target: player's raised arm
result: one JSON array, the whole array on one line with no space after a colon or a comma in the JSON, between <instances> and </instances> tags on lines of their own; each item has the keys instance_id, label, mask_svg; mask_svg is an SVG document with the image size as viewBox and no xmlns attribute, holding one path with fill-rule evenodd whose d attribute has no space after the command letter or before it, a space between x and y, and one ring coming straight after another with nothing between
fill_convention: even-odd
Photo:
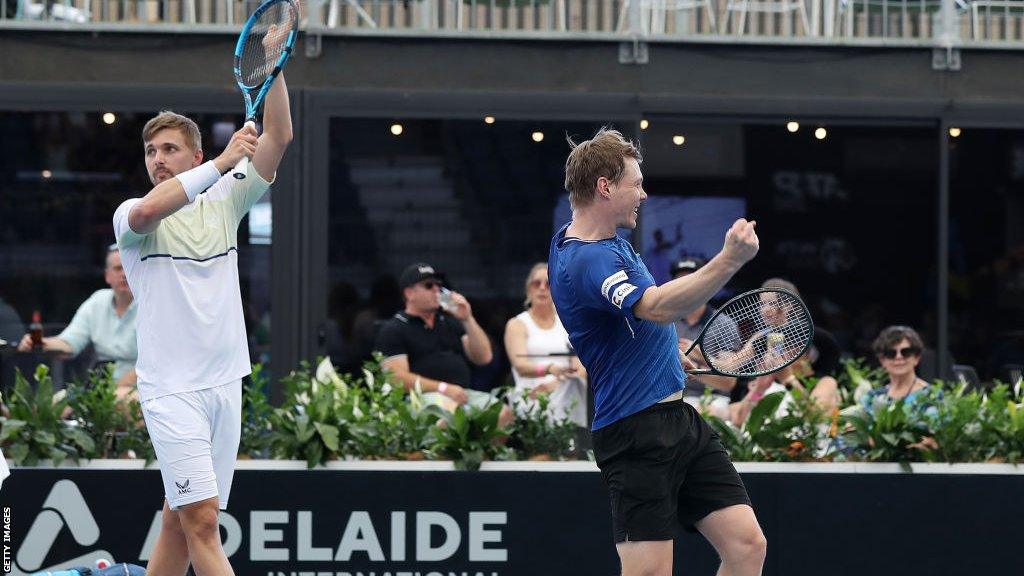
<instances>
[{"instance_id":1,"label":"player's raised arm","mask_svg":"<svg viewBox=\"0 0 1024 576\"><path fill-rule=\"evenodd\" d=\"M265 103L263 123L263 133L259 139L259 146L252 158L253 165L257 172L263 179L268 181L272 180L287 147L291 141L293 136L291 115L286 83L282 72L268 92Z\"/></svg>"},{"instance_id":2,"label":"player's raised arm","mask_svg":"<svg viewBox=\"0 0 1024 576\"><path fill-rule=\"evenodd\" d=\"M756 255L759 246L755 229L756 222L738 219L727 233L722 251L698 271L658 286L648 288L633 308L634 316L661 323L673 322L704 304L727 283L742 266Z\"/></svg>"}]
</instances>

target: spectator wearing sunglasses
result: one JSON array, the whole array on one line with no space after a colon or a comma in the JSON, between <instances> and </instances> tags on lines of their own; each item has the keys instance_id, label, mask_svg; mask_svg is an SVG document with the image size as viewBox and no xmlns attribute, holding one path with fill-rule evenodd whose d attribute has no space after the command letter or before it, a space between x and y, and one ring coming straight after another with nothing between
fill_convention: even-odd
<instances>
[{"instance_id":1,"label":"spectator wearing sunglasses","mask_svg":"<svg viewBox=\"0 0 1024 576\"><path fill-rule=\"evenodd\" d=\"M571 354L568 335L556 313L550 291L547 262L534 264L526 279L524 311L507 322L504 336L505 346L511 364L515 387L514 395L520 415L534 407L534 399L541 394L549 394L547 415L556 421L568 419L583 427L587 426L586 372L577 357Z\"/></svg>"},{"instance_id":2,"label":"spectator wearing sunglasses","mask_svg":"<svg viewBox=\"0 0 1024 576\"><path fill-rule=\"evenodd\" d=\"M444 277L427 263L415 263L406 268L398 279L406 306L382 326L374 347L385 356L381 367L390 371L409 391L418 385L426 402L434 402L449 410L467 403L482 409L497 400L490 394L469 389L472 377L470 363L480 366L490 363L493 355L489 338L474 317L469 301L461 294L444 288ZM511 423L514 418L510 409L506 406L499 420L500 425Z\"/></svg>"},{"instance_id":3,"label":"spectator wearing sunglasses","mask_svg":"<svg viewBox=\"0 0 1024 576\"><path fill-rule=\"evenodd\" d=\"M926 396L924 392L930 385L918 376L916 372L924 347L921 337L914 329L907 326L896 325L884 328L873 343L873 349L881 365L888 375L888 381L886 385L872 390L861 397L861 405L870 414L877 402L889 402L903 400L906 405L913 406Z\"/></svg>"}]
</instances>

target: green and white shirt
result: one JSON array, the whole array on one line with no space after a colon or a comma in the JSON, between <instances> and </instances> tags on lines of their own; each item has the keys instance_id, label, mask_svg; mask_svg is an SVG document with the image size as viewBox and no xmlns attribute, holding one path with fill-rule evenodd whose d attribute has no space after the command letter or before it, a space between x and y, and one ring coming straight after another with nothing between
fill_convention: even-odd
<instances>
[{"instance_id":1,"label":"green and white shirt","mask_svg":"<svg viewBox=\"0 0 1024 576\"><path fill-rule=\"evenodd\" d=\"M128 224L130 210L140 199L130 199L121 204L114 214L113 223L126 276L137 303L138 360L136 366L140 399L145 400L166 395L220 386L248 375L251 371L238 276L237 229L241 220L270 186L249 163L247 178L238 181L229 172L194 201L163 220L151 234L137 234Z\"/></svg>"}]
</instances>

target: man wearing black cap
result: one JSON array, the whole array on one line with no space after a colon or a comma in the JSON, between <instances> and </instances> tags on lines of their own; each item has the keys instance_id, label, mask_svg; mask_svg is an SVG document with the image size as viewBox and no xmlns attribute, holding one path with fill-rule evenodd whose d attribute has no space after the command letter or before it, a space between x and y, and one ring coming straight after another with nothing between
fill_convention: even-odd
<instances>
[{"instance_id":1,"label":"man wearing black cap","mask_svg":"<svg viewBox=\"0 0 1024 576\"><path fill-rule=\"evenodd\" d=\"M470 390L471 372L467 359L478 366L487 364L493 359L489 338L473 317L471 306L464 296L444 288L444 277L428 264L418 263L405 268L399 279L405 302L405 309L397 313L383 325L377 337L375 348L385 356L382 367L390 371L411 391L418 383L422 393L435 392L450 399L449 405L481 404L490 399L489 395Z\"/></svg>"},{"instance_id":2,"label":"man wearing black cap","mask_svg":"<svg viewBox=\"0 0 1024 576\"><path fill-rule=\"evenodd\" d=\"M701 331L716 311L712 306L705 304L697 308L693 312L677 321L676 326L681 351L685 352L699 335ZM736 379L731 377L704 375L690 375L683 395L690 397L698 397L703 395L705 388L710 387L727 395L736 383ZM696 271L706 264L706 260L699 257L686 257L673 262L669 269L672 279L680 278ZM742 345L737 325L731 318L724 317L715 326L725 333L718 336L721 340L734 343L734 348L738 350ZM696 350L690 355L693 361L703 367L705 362Z\"/></svg>"}]
</instances>

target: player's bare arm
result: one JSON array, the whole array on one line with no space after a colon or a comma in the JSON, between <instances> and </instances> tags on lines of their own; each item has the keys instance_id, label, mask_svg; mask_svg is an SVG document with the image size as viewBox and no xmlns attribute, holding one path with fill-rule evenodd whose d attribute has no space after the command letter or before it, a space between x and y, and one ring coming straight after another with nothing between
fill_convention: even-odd
<instances>
[{"instance_id":1,"label":"player's bare arm","mask_svg":"<svg viewBox=\"0 0 1024 576\"><path fill-rule=\"evenodd\" d=\"M634 315L640 318L661 323L673 322L697 309L722 288L742 266L756 255L759 245L755 230L756 222L740 218L736 221L727 233L722 251L698 271L658 286L649 287L633 308Z\"/></svg>"}]
</instances>

